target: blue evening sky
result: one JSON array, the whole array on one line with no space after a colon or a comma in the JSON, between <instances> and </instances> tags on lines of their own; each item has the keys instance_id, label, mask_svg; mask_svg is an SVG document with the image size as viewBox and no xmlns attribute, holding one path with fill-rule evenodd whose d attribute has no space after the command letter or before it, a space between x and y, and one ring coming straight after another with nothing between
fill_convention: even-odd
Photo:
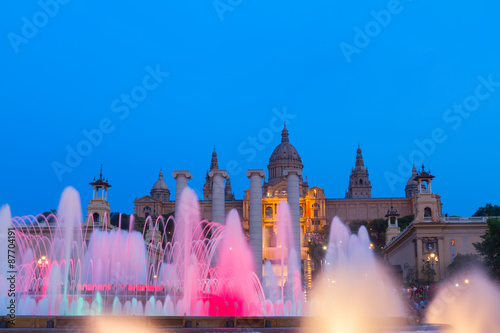
<instances>
[{"instance_id":1,"label":"blue evening sky","mask_svg":"<svg viewBox=\"0 0 500 333\"><path fill-rule=\"evenodd\" d=\"M36 214L56 207L64 187L73 186L80 192L84 211L92 194L89 182L99 174L100 163L104 163L104 174L112 185L108 196L112 211L133 213L133 199L148 194L162 167L174 199L175 182L170 173L187 168L194 175L190 184L200 195L215 144L221 168L229 169L234 193L239 200L250 183L244 172L249 168L266 168L271 153L280 140L282 121L286 117L291 141L301 156L310 185L324 188L328 198L343 198L359 141L372 184L372 197L402 197L412 159L436 175L432 188L442 196L444 214L469 216L489 201L498 205L499 163L500 76L499 3L483 0L473 1L386 0L366 1L279 1L239 0L125 1L27 0L2 2L0 6L0 157L0 204L10 203L13 215Z\"/></svg>"}]
</instances>

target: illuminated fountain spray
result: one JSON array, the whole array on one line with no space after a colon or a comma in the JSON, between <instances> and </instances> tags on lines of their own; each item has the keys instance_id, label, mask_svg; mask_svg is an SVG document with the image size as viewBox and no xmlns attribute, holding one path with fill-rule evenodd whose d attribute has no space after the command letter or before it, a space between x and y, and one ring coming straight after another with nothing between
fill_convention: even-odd
<instances>
[{"instance_id":1,"label":"illuminated fountain spray","mask_svg":"<svg viewBox=\"0 0 500 333\"><path fill-rule=\"evenodd\" d=\"M177 221L172 218L165 221L160 217L154 221L149 216L142 233L132 230L102 230L93 221L82 223L80 197L73 188L67 188L62 195L57 216L30 216L11 219L9 206L3 207L0 212L0 238L5 235L9 227L14 228L16 236L17 270L16 292L17 314L54 315L98 315L103 314L126 315L263 315L265 299L260 282L254 272L253 258L242 229L237 211L231 211L226 220L226 226L214 222L200 221L200 209L196 194L189 188L184 189L180 199ZM2 282L6 281L6 258L0 257ZM165 232L169 223L175 223L174 237L167 239ZM5 284L1 284L0 305L8 301ZM103 225L108 226L105 215ZM216 253L218 265L214 265ZM160 225L164 231L160 235Z\"/></svg>"},{"instance_id":2,"label":"illuminated fountain spray","mask_svg":"<svg viewBox=\"0 0 500 333\"><path fill-rule=\"evenodd\" d=\"M448 324L454 327L453 333L500 333L500 316L498 315L500 307L500 287L489 279L481 271L474 271L463 278L458 280L452 278L441 284L438 292L430 304L426 313L427 322L430 323Z\"/></svg>"},{"instance_id":3,"label":"illuminated fountain spray","mask_svg":"<svg viewBox=\"0 0 500 333\"><path fill-rule=\"evenodd\" d=\"M280 266L282 286L281 287L281 303L284 307L284 313L287 315L296 315L300 314L304 297L302 290L302 282L300 270L300 262L297 262L297 252L300 252L300 248L295 244L294 239L292 221L289 204L285 201L281 201L278 206L277 217L277 246L280 253ZM285 267L287 274L285 278Z\"/></svg>"},{"instance_id":4,"label":"illuminated fountain spray","mask_svg":"<svg viewBox=\"0 0 500 333\"><path fill-rule=\"evenodd\" d=\"M374 322L370 319L404 317L403 305L398 296L394 285L381 264L377 262L370 247L368 232L363 225L357 235L351 234L347 226L336 217L332 221L327 252L323 265L324 269L319 279L319 285L313 290L312 297L311 313L318 317L310 319L306 325L315 329L312 331L322 331L340 333L360 333L373 331Z\"/></svg>"}]
</instances>

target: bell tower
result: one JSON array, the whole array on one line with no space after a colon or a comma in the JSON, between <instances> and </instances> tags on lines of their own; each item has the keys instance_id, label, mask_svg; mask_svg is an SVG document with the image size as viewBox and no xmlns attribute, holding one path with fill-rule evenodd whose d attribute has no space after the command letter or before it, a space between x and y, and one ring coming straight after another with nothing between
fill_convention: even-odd
<instances>
[{"instance_id":1,"label":"bell tower","mask_svg":"<svg viewBox=\"0 0 500 333\"><path fill-rule=\"evenodd\" d=\"M389 219L388 220L388 227L386 231L386 239L385 243L386 245L390 242L401 233L401 231L398 225L398 217L401 215L396 211L398 210L394 210L392 203L392 199L391 201L391 205L390 210L388 210L386 215L384 216ZM394 218L394 223L393 221Z\"/></svg>"},{"instance_id":2,"label":"bell tower","mask_svg":"<svg viewBox=\"0 0 500 333\"><path fill-rule=\"evenodd\" d=\"M93 195L87 208L87 215L86 220L88 224L92 225L92 221L94 222L94 226L98 226L102 228L104 226L104 222L106 219L107 228L112 228L110 221L110 212L111 212L107 198L107 191L111 186L107 181L107 179L103 178L102 171L103 164L101 164L99 179L94 178L93 182L89 183L93 188Z\"/></svg>"},{"instance_id":3,"label":"bell tower","mask_svg":"<svg viewBox=\"0 0 500 333\"><path fill-rule=\"evenodd\" d=\"M424 165L422 165L422 169L414 178L417 182L418 190L414 201L415 209L415 218L414 222L418 223L431 222L443 222L441 215L441 203L439 194L434 194L432 191L431 182L434 177L429 171L424 171Z\"/></svg>"},{"instance_id":4,"label":"bell tower","mask_svg":"<svg viewBox=\"0 0 500 333\"><path fill-rule=\"evenodd\" d=\"M351 173L349 181L348 190L345 195L345 199L362 199L371 198L371 189L372 187L369 178L368 170L365 168L361 149L358 143L358 146L356 156L355 166Z\"/></svg>"}]
</instances>

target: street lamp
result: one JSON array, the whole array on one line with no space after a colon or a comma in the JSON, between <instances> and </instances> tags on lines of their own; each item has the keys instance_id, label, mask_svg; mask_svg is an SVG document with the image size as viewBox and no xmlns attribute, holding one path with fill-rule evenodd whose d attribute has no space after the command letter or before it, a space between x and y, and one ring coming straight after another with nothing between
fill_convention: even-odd
<instances>
[{"instance_id":1,"label":"street lamp","mask_svg":"<svg viewBox=\"0 0 500 333\"><path fill-rule=\"evenodd\" d=\"M48 267L49 262L48 258L44 255L39 258L37 262L40 269L40 276L43 280L43 267L44 269L47 265Z\"/></svg>"},{"instance_id":2,"label":"street lamp","mask_svg":"<svg viewBox=\"0 0 500 333\"><path fill-rule=\"evenodd\" d=\"M435 274L434 267L434 263L437 263L439 260L438 256L434 253L431 253L429 257L428 256L427 261L431 263L432 277L432 284L434 284L435 280Z\"/></svg>"},{"instance_id":3,"label":"street lamp","mask_svg":"<svg viewBox=\"0 0 500 333\"><path fill-rule=\"evenodd\" d=\"M38 258L38 265L41 267L39 268L44 268L45 266L49 264L49 262L46 256L42 256L39 260Z\"/></svg>"}]
</instances>

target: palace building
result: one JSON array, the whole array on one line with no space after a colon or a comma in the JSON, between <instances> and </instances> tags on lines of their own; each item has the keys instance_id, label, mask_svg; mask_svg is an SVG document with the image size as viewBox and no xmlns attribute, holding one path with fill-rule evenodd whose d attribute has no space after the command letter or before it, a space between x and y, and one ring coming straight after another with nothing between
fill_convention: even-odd
<instances>
[{"instance_id":1,"label":"palace building","mask_svg":"<svg viewBox=\"0 0 500 333\"><path fill-rule=\"evenodd\" d=\"M290 206L293 238L295 244L301 243L301 250L296 257L297 262L307 260L307 240L321 240L320 231L337 216L346 223L379 219L387 219L386 242L383 252L385 259L405 276L407 267L414 267L418 279L421 264L427 260L435 260L435 277L439 280L447 277L447 267L457 254L476 253L471 243L479 241L487 226L485 218L442 216L440 195L432 191L431 182L434 176L422 166L418 172L414 165L405 188L401 190L405 197L383 198L372 198L371 191L372 187L359 144L344 198L327 198L322 187L309 185L307 179L303 179L304 164L297 150L290 142L288 129L284 126L281 135L281 141L272 152L267 167L267 177L263 169L251 169L246 172L250 186L239 199L233 194L229 173L219 168L217 152L213 151L209 169L206 174L200 206L202 219L224 223L225 217L231 209L237 209L253 253L256 268L266 260L274 261L280 258L281 252L277 245L276 235L277 227L276 223L278 204L286 199ZM138 217L155 219L158 215L176 213L177 202L170 199L171 192L161 169L158 177L149 194L134 200L134 212ZM106 190L111 186L102 176L102 170L99 179L92 181L93 197L87 209L87 221L91 218L101 227L104 215L110 212ZM188 170L176 170L171 174L175 181L175 197L178 198L192 176ZM412 223L402 232L398 224L398 216L414 215ZM262 279L262 273L258 269L257 274ZM280 269L274 265L273 270ZM147 237L152 230L148 230Z\"/></svg>"},{"instance_id":2,"label":"palace building","mask_svg":"<svg viewBox=\"0 0 500 333\"><path fill-rule=\"evenodd\" d=\"M301 177L304 165L298 151L290 142L288 129L284 126L281 135L281 141L271 154L267 168L267 176L262 185L262 225L263 259L276 259L275 251L276 215L279 202L288 199L287 173L295 171L298 176L300 235L301 244L304 248L306 238L313 237L336 215L346 223L363 220L368 221L375 219L384 218L391 205L403 216L417 214L416 198L417 184L414 178L416 174L416 167L405 188L400 190L406 197L382 198L372 198L371 193L372 186L369 177L369 173L364 161L361 148L358 146L355 159L344 198L326 198L323 187L311 186ZM231 209L236 209L241 217L244 230L249 234L250 203L250 188L245 191L242 198L236 198L232 190L229 175L223 170L219 170L217 153L214 148L211 159L210 167L205 176L205 183L203 189L203 197L200 203L202 219L223 222L223 216L214 218L213 213L215 182L222 181L220 190L223 200L225 216ZM175 201L170 200L170 189L164 179L163 173L160 169L158 180L153 185L149 195L134 199L134 212L137 216L145 218L149 216L155 217L161 214L167 214L175 212ZM441 216L441 203L439 195L433 193L432 214ZM191 174L187 171L180 171L181 179L191 179ZM175 171L173 177L179 179L179 171ZM302 260L306 256L303 249Z\"/></svg>"}]
</instances>

